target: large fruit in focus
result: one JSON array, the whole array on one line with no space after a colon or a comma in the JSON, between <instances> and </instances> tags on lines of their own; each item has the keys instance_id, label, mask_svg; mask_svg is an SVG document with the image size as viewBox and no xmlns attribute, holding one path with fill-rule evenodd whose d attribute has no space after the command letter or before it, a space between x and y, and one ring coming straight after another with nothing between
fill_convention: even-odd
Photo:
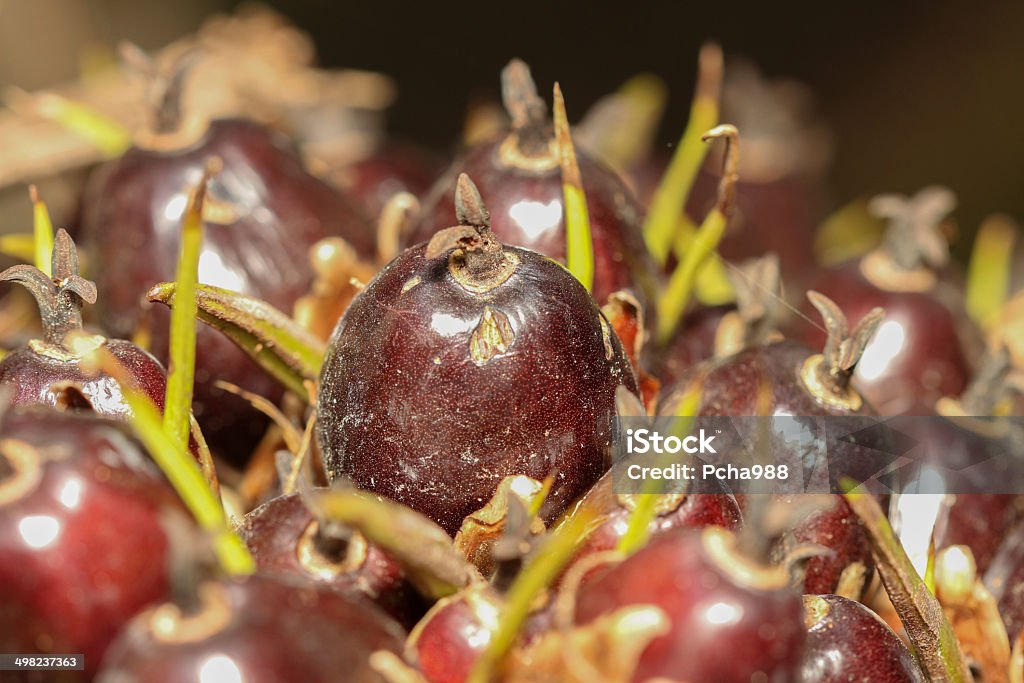
<instances>
[{"instance_id":1,"label":"large fruit in focus","mask_svg":"<svg viewBox=\"0 0 1024 683\"><path fill-rule=\"evenodd\" d=\"M610 467L616 388L621 385L636 393L635 379L618 339L586 290L559 264L534 252L500 245L488 228L488 219L473 182L463 175L456 198L460 226L440 232L429 245L413 246L388 265L354 300L332 335L321 374L317 430L329 477L350 477L356 485L398 501L424 514L454 535L466 515L484 506L504 477L522 474L538 480L558 471L543 512L549 521L586 490Z\"/></svg>"}]
</instances>

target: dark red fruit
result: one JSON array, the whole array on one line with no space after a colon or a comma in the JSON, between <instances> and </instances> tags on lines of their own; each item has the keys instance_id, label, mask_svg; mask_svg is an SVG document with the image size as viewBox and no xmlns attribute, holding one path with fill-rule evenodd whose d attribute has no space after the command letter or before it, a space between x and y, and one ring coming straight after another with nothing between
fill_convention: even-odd
<instances>
[{"instance_id":1,"label":"dark red fruit","mask_svg":"<svg viewBox=\"0 0 1024 683\"><path fill-rule=\"evenodd\" d=\"M378 547L356 532L324 525L317 521L297 493L278 497L247 513L238 530L261 572L299 577L319 582L347 594L360 594L376 603L401 623L411 625L426 611L418 595L406 581L399 565Z\"/></svg>"},{"instance_id":2,"label":"dark red fruit","mask_svg":"<svg viewBox=\"0 0 1024 683\"><path fill-rule=\"evenodd\" d=\"M960 493L947 495L944 499L935 526L934 535L936 552L953 545L966 545L971 549L979 574L984 574L990 565L999 547L1012 529L1024 518L1024 496L1004 494Z\"/></svg>"},{"instance_id":3,"label":"dark red fruit","mask_svg":"<svg viewBox=\"0 0 1024 683\"><path fill-rule=\"evenodd\" d=\"M651 641L640 657L632 679L639 682L658 677L683 681L714 681L718 683L748 683L753 680L782 683L797 680L804 638L800 596L788 586L788 578L782 570L761 565L738 554L732 533L713 526L701 531L681 530L660 536L628 559L582 586L577 602L575 619L580 625L629 605L654 605L662 610L670 623L668 632Z\"/></svg>"},{"instance_id":4,"label":"dark red fruit","mask_svg":"<svg viewBox=\"0 0 1024 683\"><path fill-rule=\"evenodd\" d=\"M913 655L896 634L872 611L860 603L837 595L809 595L804 597L807 638L800 679L804 683L846 683L850 681L871 681L875 683L923 683L927 680Z\"/></svg>"},{"instance_id":5,"label":"dark red fruit","mask_svg":"<svg viewBox=\"0 0 1024 683\"><path fill-rule=\"evenodd\" d=\"M166 603L142 613L129 624L109 650L98 680L109 682L121 681L182 683L216 681L240 681L260 683L283 681L302 681L312 683L343 680L363 683L387 681L371 664L371 655L381 650L396 654L401 652L403 633L400 627L369 602L355 601L337 592L308 583L290 583L282 579L257 575L233 582L210 582L200 586L198 604L183 612L176 604Z\"/></svg>"},{"instance_id":6,"label":"dark red fruit","mask_svg":"<svg viewBox=\"0 0 1024 683\"><path fill-rule=\"evenodd\" d=\"M455 224L456 217L449 199L460 173L472 176L488 199L494 236L506 244L527 248L564 262L566 249L562 180L557 147L546 112L545 102L538 96L527 66L515 59L505 69L502 76L505 104L512 121L512 130L498 138L471 148L458 159L424 199L422 219L407 240L408 245L429 240L438 230ZM647 311L654 299L654 268L649 259L641 233L642 210L617 174L580 150L578 159L587 200L594 251L594 298L603 304L613 292L630 289Z\"/></svg>"},{"instance_id":7,"label":"dark red fruit","mask_svg":"<svg viewBox=\"0 0 1024 683\"><path fill-rule=\"evenodd\" d=\"M424 150L409 144L390 143L367 156L333 173L331 179L363 207L363 213L373 219L379 217L387 203L393 196L401 192L407 192L418 197L423 196L430 188L443 169L438 159Z\"/></svg>"},{"instance_id":8,"label":"dark red fruit","mask_svg":"<svg viewBox=\"0 0 1024 683\"><path fill-rule=\"evenodd\" d=\"M260 125L242 120L218 120L205 125L183 118L177 106L181 75L177 73L157 109L154 130L118 159L95 171L84 196L82 230L90 249L90 262L100 294L99 320L115 336L130 337L139 324L149 327L156 357L167 359L168 312L161 307L147 308L143 319L140 301L151 285L174 278L179 249L180 220L185 208L187 191L201 176L208 159L218 156L224 167L209 184L205 212L204 250L199 263L199 281L256 296L287 312L308 289L313 279L308 254L310 247L325 236L341 236L362 256L371 260L376 249L373 228L348 198L307 172L290 142ZM270 398L281 395L278 385L229 340L213 330L200 325L197 342L195 413L213 449L243 458L261 436L265 422L248 405L213 387L220 378Z\"/></svg>"},{"instance_id":9,"label":"dark red fruit","mask_svg":"<svg viewBox=\"0 0 1024 683\"><path fill-rule=\"evenodd\" d=\"M984 583L996 601L1011 643L1015 642L1018 637L1024 630L1024 524L1018 524L1009 534L1004 537L984 576Z\"/></svg>"},{"instance_id":10,"label":"dark red fruit","mask_svg":"<svg viewBox=\"0 0 1024 683\"><path fill-rule=\"evenodd\" d=\"M406 646L407 655L429 683L463 683L468 680L472 669L498 629L502 601L488 584L480 583L472 586L451 597L440 600L410 633Z\"/></svg>"},{"instance_id":11,"label":"dark red fruit","mask_svg":"<svg viewBox=\"0 0 1024 683\"><path fill-rule=\"evenodd\" d=\"M166 374L162 365L152 356L131 342L94 335L88 341L89 349L68 345L68 335L82 330L81 309L83 302L97 303L96 286L79 275L77 254L74 243L63 229L56 234L52 263L53 279L31 265L14 266L0 273L0 280L19 282L35 296L43 320L44 338L31 340L27 346L14 351L0 361L0 385L11 390L10 403L14 405L42 403L61 409L83 409L107 416L125 418L131 411L122 397L119 383L108 374L87 372L81 368L82 353L102 345L124 366L138 388L144 391L159 408L163 407L166 388Z\"/></svg>"},{"instance_id":12,"label":"dark red fruit","mask_svg":"<svg viewBox=\"0 0 1024 683\"><path fill-rule=\"evenodd\" d=\"M834 504L811 514L799 521L792 531L791 536L793 544L814 544L822 547L828 552L809 558L804 567L803 593L808 594L830 594L842 590L843 595L858 598L870 582L874 567L871 551L866 532L860 520L841 496L832 494ZM799 502L799 498L790 496L789 503Z\"/></svg>"},{"instance_id":13,"label":"dark red fruit","mask_svg":"<svg viewBox=\"0 0 1024 683\"><path fill-rule=\"evenodd\" d=\"M333 333L321 374L317 430L329 477L349 477L358 485L411 507L455 534L466 515L484 506L504 477L522 474L541 481L554 470L558 473L542 514L550 522L609 469L617 386L624 385L635 394L636 383L620 343L587 291L561 265L532 251L500 245L488 228L488 215L471 180L461 176L456 197L460 226L440 232L430 244L410 248L391 263L357 296Z\"/></svg>"},{"instance_id":14,"label":"dark red fruit","mask_svg":"<svg viewBox=\"0 0 1024 683\"><path fill-rule=\"evenodd\" d=\"M895 195L875 198L872 209L891 220L884 244L858 261L846 263L823 273L811 285L830 298L851 317L861 316L874 307L884 307L888 317L862 359L854 377L854 384L881 415L930 415L938 398L961 395L971 375L971 356L979 351L978 334L966 313L961 288L944 269L948 260L948 247L938 228L941 220L952 208L955 200L949 190L928 187L909 199ZM794 333L811 346L821 345L824 335L816 326L801 323Z\"/></svg>"},{"instance_id":15,"label":"dark red fruit","mask_svg":"<svg viewBox=\"0 0 1024 683\"><path fill-rule=\"evenodd\" d=\"M0 650L11 653L84 653L86 672L96 672L105 649L125 622L146 605L169 597L168 543L160 519L171 511L185 514L174 493L144 452L114 423L91 415L60 413L38 406L15 409L0 419Z\"/></svg>"},{"instance_id":16,"label":"dark red fruit","mask_svg":"<svg viewBox=\"0 0 1024 683\"><path fill-rule=\"evenodd\" d=\"M657 513L650 526L652 537L679 528L699 528L711 525L733 530L740 526L742 518L739 506L731 493L665 493L658 495ZM631 494L616 494L613 490L612 474L608 473L601 478L566 516L570 516L583 507L595 512L600 521L598 526L588 535L576 556L575 562L593 553L615 549L628 528L629 518L637 504L638 496Z\"/></svg>"}]
</instances>

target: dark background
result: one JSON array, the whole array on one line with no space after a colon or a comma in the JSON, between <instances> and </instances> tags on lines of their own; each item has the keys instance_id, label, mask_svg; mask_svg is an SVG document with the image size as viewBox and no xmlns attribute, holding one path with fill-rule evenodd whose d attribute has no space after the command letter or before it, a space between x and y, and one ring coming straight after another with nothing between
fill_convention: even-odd
<instances>
[{"instance_id":1,"label":"dark background","mask_svg":"<svg viewBox=\"0 0 1024 683\"><path fill-rule=\"evenodd\" d=\"M528 60L544 93L557 78L566 93L570 118L578 118L594 100L640 70L660 74L670 86L671 102L661 139L669 144L683 128L692 87L697 47L707 37L721 41L728 53L750 56L770 76L793 76L809 84L818 95L821 112L834 131L837 147L831 178L834 204L883 190L910 191L935 181L953 187L960 197L959 222L968 234L987 213L999 209L1024 218L1024 2L895 2L697 3L662 0L623 2L398 2L394 0L280 0L270 3L313 35L324 65L376 69L395 77L400 97L389 118L394 133L441 148L453 142L460 130L468 96L483 91L497 94L498 71L512 55ZM27 87L41 87L74 76L76 47L130 38L152 49L195 27L204 15L238 4L221 0L0 0L0 78ZM20 11L31 15L33 24L11 18Z\"/></svg>"}]
</instances>

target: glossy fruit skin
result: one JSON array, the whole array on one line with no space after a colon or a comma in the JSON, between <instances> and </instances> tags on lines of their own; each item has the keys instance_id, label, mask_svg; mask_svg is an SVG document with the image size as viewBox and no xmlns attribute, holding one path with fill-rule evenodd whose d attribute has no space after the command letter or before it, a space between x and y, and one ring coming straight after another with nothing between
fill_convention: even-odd
<instances>
[{"instance_id":1,"label":"glossy fruit skin","mask_svg":"<svg viewBox=\"0 0 1024 683\"><path fill-rule=\"evenodd\" d=\"M854 321L877 305L886 310L886 317L856 370L852 383L880 415L932 415L936 401L945 396L960 396L971 376L971 355L977 348L978 334L964 311L962 297L953 285L940 279L936 289L924 292L901 292L882 289L865 277L857 260L821 274L811 287L833 300ZM800 320L793 328L792 334L812 348L821 348L825 334L817 327ZM814 319L814 310L805 304L802 311Z\"/></svg>"},{"instance_id":2,"label":"glossy fruit skin","mask_svg":"<svg viewBox=\"0 0 1024 683\"><path fill-rule=\"evenodd\" d=\"M420 597L405 579L400 567L393 559L374 544L367 544L365 558L357 568L327 577L310 570L299 559L298 550L300 539L315 519L297 493L276 497L245 515L237 531L250 550L260 572L312 580L349 595L358 594L374 602L403 625L412 625L426 610Z\"/></svg>"},{"instance_id":3,"label":"glossy fruit skin","mask_svg":"<svg viewBox=\"0 0 1024 683\"><path fill-rule=\"evenodd\" d=\"M1007 629L1008 635L1012 644L1024 629L1024 524L1018 524L1003 540L984 575L984 583L997 602L999 612Z\"/></svg>"},{"instance_id":4,"label":"glossy fruit skin","mask_svg":"<svg viewBox=\"0 0 1024 683\"><path fill-rule=\"evenodd\" d=\"M816 512L800 520L792 531L796 543L813 543L828 549L832 553L811 558L806 562L803 587L804 594L822 594L833 593L837 590L843 571L853 563L860 563L865 569L864 588L870 583L874 567L871 551L864 526L841 495L831 495L835 505ZM788 500L795 502L791 495Z\"/></svg>"},{"instance_id":5,"label":"glossy fruit skin","mask_svg":"<svg viewBox=\"0 0 1024 683\"><path fill-rule=\"evenodd\" d=\"M465 683L469 678L471 671L492 638L500 623L501 599L488 583L473 584L454 595L438 601L410 633L406 646L407 657L416 663L418 669L429 683ZM528 616L520 635L527 644L550 627L550 601L542 609Z\"/></svg>"},{"instance_id":6,"label":"glossy fruit skin","mask_svg":"<svg viewBox=\"0 0 1024 683\"><path fill-rule=\"evenodd\" d=\"M396 258L357 296L331 336L321 376L317 432L329 477L347 476L358 486L403 503L434 520L453 535L465 517L489 501L503 477L522 474L542 481L554 466L559 471L541 514L550 522L594 483L610 466L616 388L622 384L635 393L637 385L621 345L589 295L561 265L536 253L508 246L503 249L520 260L514 272L503 283L480 295L462 287L449 271L447 255L428 260L422 244ZM514 337L506 350L480 362L470 349L491 324L504 317Z\"/></svg>"},{"instance_id":7,"label":"glossy fruit skin","mask_svg":"<svg viewBox=\"0 0 1024 683\"><path fill-rule=\"evenodd\" d=\"M123 419L131 412L122 397L116 380L108 374L100 373L95 374L83 371L79 359L61 355L61 350L37 342L35 347L29 346L16 350L0 361L0 385L12 388L11 405L40 404L58 407L63 400L59 389L61 385L70 385L77 389L88 402L89 406L69 406L89 409L101 415ZM124 366L139 388L162 410L164 405L167 377L162 364L151 355L134 344L125 340L109 339L104 342L104 347Z\"/></svg>"},{"instance_id":8,"label":"glossy fruit skin","mask_svg":"<svg viewBox=\"0 0 1024 683\"><path fill-rule=\"evenodd\" d=\"M140 319L142 297L153 284L174 279L178 253L180 225L189 187L197 182L209 157L222 159L223 169L210 181L203 253L199 269L200 281L256 296L289 313L296 299L307 292L312 279L308 250L318 239L333 235L344 237L360 254L371 258L375 249L374 230L350 200L306 171L288 141L254 123L238 120L214 121L201 139L185 149L162 152L135 147L93 174L84 198L82 231L90 253L90 264L99 292L97 311L101 324L114 336L130 339ZM248 453L261 435L265 422L246 403L212 387L215 379L223 379L270 398L281 395L280 386L220 333L202 325L198 326L195 413L212 447L239 458ZM161 306L146 307L155 356L166 361L169 312Z\"/></svg>"},{"instance_id":9,"label":"glossy fruit skin","mask_svg":"<svg viewBox=\"0 0 1024 683\"><path fill-rule=\"evenodd\" d=\"M576 621L581 625L622 607L632 605L655 605L664 611L672 624L669 632L651 642L640 657L633 679L638 682L660 676L671 680L712 681L723 683L748 683L752 680L788 683L797 679L804 638L803 618L800 597L780 580L777 586L760 588L739 582L719 558L711 554L703 540L710 530L681 530L661 535L629 558L584 585L577 598Z\"/></svg>"},{"instance_id":10,"label":"glossy fruit skin","mask_svg":"<svg viewBox=\"0 0 1024 683\"><path fill-rule=\"evenodd\" d=\"M110 649L98 681L112 683L116 681L156 683L204 683L208 680L235 680L258 683L296 680L312 683L341 680L365 683L386 681L369 667L369 657L376 649L401 653L403 629L372 605L309 583L290 583L282 579L257 575L219 584L230 610L230 619L221 629L191 642L170 642L156 638L149 626L149 612L142 614L130 623Z\"/></svg>"},{"instance_id":11,"label":"glossy fruit skin","mask_svg":"<svg viewBox=\"0 0 1024 683\"><path fill-rule=\"evenodd\" d=\"M566 240L561 174L557 163L542 171L529 171L512 167L502 162L499 151L506 138L502 137L470 149L452 165L423 200L422 217L406 240L407 246L428 240L439 230L457 223L451 199L459 173L466 173L474 179L490 210L492 231L500 242L533 250L564 263L566 255ZM643 211L629 190L615 173L583 152L578 150L578 160L587 200L594 254L594 299L603 304L614 291L629 290L639 299L650 321L655 290L654 267L644 244L641 231Z\"/></svg>"},{"instance_id":12,"label":"glossy fruit skin","mask_svg":"<svg viewBox=\"0 0 1024 683\"><path fill-rule=\"evenodd\" d=\"M148 604L169 598L168 545L160 518L171 511L187 516L172 490L143 451L115 423L89 415L62 413L37 406L11 410L2 420L0 439L24 443L39 455L39 478L23 496L0 503L0 651L15 653L84 653L86 672L94 673L106 648L126 621Z\"/></svg>"},{"instance_id":13,"label":"glossy fruit skin","mask_svg":"<svg viewBox=\"0 0 1024 683\"><path fill-rule=\"evenodd\" d=\"M910 651L884 621L861 603L835 595L816 595L805 598L808 619L807 639L800 679L803 683L845 683L849 681L870 681L880 683L924 683L927 679Z\"/></svg>"},{"instance_id":14,"label":"glossy fruit skin","mask_svg":"<svg viewBox=\"0 0 1024 683\"><path fill-rule=\"evenodd\" d=\"M650 527L652 537L681 528L699 528L712 525L735 531L742 523L742 513L734 496L724 490L720 493L688 493L672 510L659 510ZM627 530L631 511L613 491L612 473L604 475L574 507L574 511L583 507L596 512L602 521L585 539L573 562L577 562L593 553L615 549Z\"/></svg>"},{"instance_id":15,"label":"glossy fruit skin","mask_svg":"<svg viewBox=\"0 0 1024 683\"><path fill-rule=\"evenodd\" d=\"M878 463L862 457L871 450L836 440L837 435L824 428L819 419L824 417L857 418L875 415L871 406L863 401L854 409L829 405L816 398L803 383L799 375L804 362L814 352L798 342L786 340L746 349L727 358L711 360L685 374L674 389L670 388L664 392L663 410L671 410L675 396L696 382L702 382L699 416L712 419L697 422L712 430L723 427L722 418L763 415L796 423L815 436L815 447L789 439L790 448L773 447L773 465L787 465L792 476L777 488L744 490L740 487L732 489L735 494L755 491L802 492L804 484L818 492L839 490L839 479L845 475L864 481L879 471ZM721 434L718 459L740 466L739 453L749 453L747 447L757 441L757 420L736 420L728 423L734 431ZM821 476L821 456L828 452L829 470L825 479L811 481L815 471ZM766 387L766 406L760 406L759 389ZM851 432L863 423L853 419L849 427Z\"/></svg>"}]
</instances>

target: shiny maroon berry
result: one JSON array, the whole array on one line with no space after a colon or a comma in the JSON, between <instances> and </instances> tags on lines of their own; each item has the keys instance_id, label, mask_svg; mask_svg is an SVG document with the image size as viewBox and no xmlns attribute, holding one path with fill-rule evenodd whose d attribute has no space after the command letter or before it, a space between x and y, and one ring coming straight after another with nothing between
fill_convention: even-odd
<instances>
[{"instance_id":1,"label":"shiny maroon berry","mask_svg":"<svg viewBox=\"0 0 1024 683\"><path fill-rule=\"evenodd\" d=\"M738 528L742 521L742 514L734 496L724 490L720 493L701 493L666 492L658 496L656 515L650 526L652 537L680 528L701 528L705 526L716 526L731 530ZM584 507L596 513L599 522L595 529L588 535L576 555L574 563L593 553L615 549L627 530L630 516L635 509L639 498L636 494L614 493L612 474L608 473L601 478L574 507L574 511Z\"/></svg>"},{"instance_id":2,"label":"shiny maroon berry","mask_svg":"<svg viewBox=\"0 0 1024 683\"><path fill-rule=\"evenodd\" d=\"M471 671L498 629L502 604L501 598L487 583L478 583L436 603L410 633L406 645L407 656L429 683L465 683L469 678Z\"/></svg>"},{"instance_id":3,"label":"shiny maroon berry","mask_svg":"<svg viewBox=\"0 0 1024 683\"><path fill-rule=\"evenodd\" d=\"M986 572L1000 546L1011 530L1024 519L1024 496L1008 494L960 493L947 495L942 502L936 522L934 534L936 551L955 545L965 545L971 549L979 574Z\"/></svg>"},{"instance_id":4,"label":"shiny maroon berry","mask_svg":"<svg viewBox=\"0 0 1024 683\"><path fill-rule=\"evenodd\" d=\"M780 568L761 565L738 552L733 534L718 527L707 527L701 531L681 530L659 536L620 564L583 585L577 597L576 622L582 625L628 605L653 605L662 610L668 621L667 632L653 640L641 654L632 680L639 682L658 677L675 680L747 683L753 680L786 683L797 679L805 634L800 596L788 586L788 576Z\"/></svg>"},{"instance_id":5,"label":"shiny maroon berry","mask_svg":"<svg viewBox=\"0 0 1024 683\"><path fill-rule=\"evenodd\" d=\"M157 104L152 130L138 136L135 145L119 158L93 173L83 199L82 231L90 249L91 265L100 295L99 321L116 336L130 337L139 324L148 327L156 356L167 360L168 312L162 307L147 308L143 319L142 296L155 283L174 279L179 249L180 218L185 210L187 190L199 179L209 158L218 157L224 166L209 185L205 210L204 248L199 263L199 281L256 296L287 312L308 289L313 279L308 254L310 247L325 236L341 236L362 256L372 259L376 249L373 228L348 198L306 171L291 142L254 122L237 119L201 122L183 115L179 104L184 68L177 69ZM213 385L220 378L270 398L281 395L278 385L229 340L203 325L198 329L195 412L213 448L242 458L261 436L265 422L245 402L234 400Z\"/></svg>"},{"instance_id":6,"label":"shiny maroon berry","mask_svg":"<svg viewBox=\"0 0 1024 683\"><path fill-rule=\"evenodd\" d=\"M86 409L101 415L123 418L130 412L116 380L108 374L85 372L81 366L81 349L66 343L70 334L82 331L81 309L84 302L97 303L96 286L79 275L77 251L66 231L60 229L55 238L52 262L52 278L32 266L24 265L14 266L0 273L0 281L18 282L29 290L37 301L43 322L44 338L30 340L28 345L12 352L0 362L0 386L11 389L10 401L13 405L40 403L63 409ZM166 388L166 373L158 360L131 342L94 335L89 339L91 350L101 344L124 366L136 384L159 408L163 406Z\"/></svg>"},{"instance_id":7,"label":"shiny maroon berry","mask_svg":"<svg viewBox=\"0 0 1024 683\"><path fill-rule=\"evenodd\" d=\"M562 266L535 252L499 244L488 226L488 214L472 181L461 175L456 200L460 226L442 231L427 245L413 246L388 265L354 300L332 335L322 370L318 400L317 432L329 477L349 477L358 486L396 500L429 517L454 535L466 515L484 506L505 477L522 474L541 481L554 470L558 473L542 514L550 522L609 469L617 386L624 385L635 394L636 383L620 343L586 289Z\"/></svg>"},{"instance_id":8,"label":"shiny maroon berry","mask_svg":"<svg viewBox=\"0 0 1024 683\"><path fill-rule=\"evenodd\" d=\"M504 102L511 119L511 130L497 139L470 148L457 160L424 199L422 218L409 237L407 245L429 240L438 230L455 224L455 216L449 199L460 173L472 176L488 199L494 236L506 244L527 248L564 262L567 255L562 182L557 145L546 112L546 104L538 95L527 65L514 59L502 73ZM654 299L654 268L649 259L641 233L642 210L617 174L580 150L578 159L587 200L594 251L594 298L602 304L617 290L630 290L649 311Z\"/></svg>"},{"instance_id":9,"label":"shiny maroon berry","mask_svg":"<svg viewBox=\"0 0 1024 683\"><path fill-rule=\"evenodd\" d=\"M821 274L811 286L831 298L851 317L864 315L870 308L883 307L888 317L867 349L854 377L854 385L881 415L930 415L936 401L945 396L958 396L964 390L971 375L971 357L980 351L979 335L967 315L960 286L947 272L948 246L938 227L942 218L954 207L955 197L945 188L929 187L910 198L889 195L876 198L871 205L874 212L891 220L883 245L860 260L841 265ZM816 326L800 323L793 333L812 346L820 345L824 336Z\"/></svg>"},{"instance_id":10,"label":"shiny maroon berry","mask_svg":"<svg viewBox=\"0 0 1024 683\"><path fill-rule=\"evenodd\" d=\"M196 604L184 609L173 603L165 603L143 612L130 622L109 650L98 680L110 683L127 680L139 683L205 683L209 681L243 681L257 683L292 680L314 683L338 680L383 683L387 680L378 670L382 651L398 656L402 648L403 629L368 602L353 600L340 593L307 582L291 583L283 579L257 575L241 580L200 584Z\"/></svg>"},{"instance_id":11,"label":"shiny maroon berry","mask_svg":"<svg viewBox=\"0 0 1024 683\"><path fill-rule=\"evenodd\" d=\"M169 545L162 526L162 517L172 512L185 514L173 491L143 451L114 423L92 415L60 413L41 406L13 409L0 418L0 650L5 652L58 653L84 653L86 671L94 673L106 648L126 621L148 604L167 599L171 591L168 564Z\"/></svg>"},{"instance_id":12,"label":"shiny maroon berry","mask_svg":"<svg viewBox=\"0 0 1024 683\"><path fill-rule=\"evenodd\" d=\"M880 617L859 602L835 595L809 595L804 597L807 637L800 678L801 683L846 683L850 681L870 681L880 683L923 683L927 680L910 650Z\"/></svg>"},{"instance_id":13,"label":"shiny maroon berry","mask_svg":"<svg viewBox=\"0 0 1024 683\"><path fill-rule=\"evenodd\" d=\"M237 531L246 543L260 571L308 579L348 594L359 594L373 601L401 623L411 625L426 611L420 597L406 580L400 567L394 559L357 532L320 523L314 516L297 493L277 497L246 514Z\"/></svg>"},{"instance_id":14,"label":"shiny maroon berry","mask_svg":"<svg viewBox=\"0 0 1024 683\"><path fill-rule=\"evenodd\" d=\"M824 549L825 553L811 556L804 565L803 592L807 594L825 594L838 593L858 599L871 580L874 564L866 532L861 522L842 496L830 495L833 504L811 513L799 521L787 537L794 545L813 544ZM799 503L799 497L788 496L789 503Z\"/></svg>"}]
</instances>

